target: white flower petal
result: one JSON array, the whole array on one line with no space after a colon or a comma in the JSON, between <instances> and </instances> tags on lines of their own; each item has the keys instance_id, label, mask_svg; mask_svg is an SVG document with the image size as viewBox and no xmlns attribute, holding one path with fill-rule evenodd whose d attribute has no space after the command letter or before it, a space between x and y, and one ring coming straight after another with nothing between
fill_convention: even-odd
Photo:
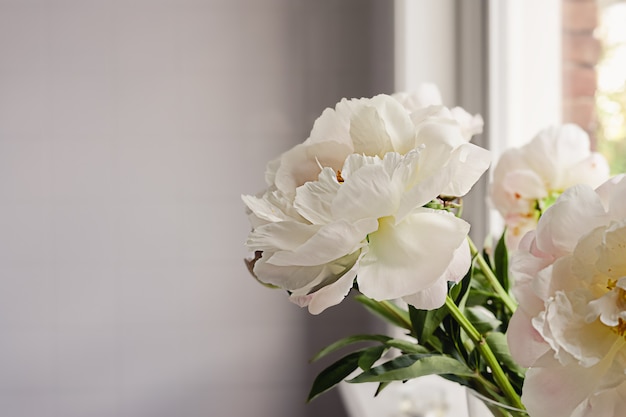
<instances>
[{"instance_id":1,"label":"white flower petal","mask_svg":"<svg viewBox=\"0 0 626 417\"><path fill-rule=\"evenodd\" d=\"M598 269L609 277L616 279L626 276L626 218L621 221L613 223L606 229L603 238L602 245L596 250L599 256L597 260L597 264Z\"/></svg>"},{"instance_id":2,"label":"white flower petal","mask_svg":"<svg viewBox=\"0 0 626 417\"><path fill-rule=\"evenodd\" d=\"M386 129L384 121L375 107L365 106L352 116L350 124L350 136L353 140L355 153L370 155L376 155L381 157L387 152L393 150L393 144L389 133Z\"/></svg>"},{"instance_id":3,"label":"white flower petal","mask_svg":"<svg viewBox=\"0 0 626 417\"><path fill-rule=\"evenodd\" d=\"M523 148L525 158L530 167L546 180L548 189L563 189L574 184L566 184L564 180L567 176L567 171L569 167L588 157L590 148L588 134L578 126L571 124L560 125L541 130L530 143Z\"/></svg>"},{"instance_id":4,"label":"white flower petal","mask_svg":"<svg viewBox=\"0 0 626 417\"><path fill-rule=\"evenodd\" d=\"M442 194L450 196L465 196L490 166L491 160L490 152L483 148L468 143L462 145L455 149L451 156L450 164L453 164L453 172L451 176L451 180L442 191Z\"/></svg>"},{"instance_id":5,"label":"white flower petal","mask_svg":"<svg viewBox=\"0 0 626 417\"><path fill-rule=\"evenodd\" d=\"M522 308L518 308L512 317L508 325L507 336L508 345L512 356L519 365L525 367L531 366L542 356L548 351L550 347L532 325L531 319Z\"/></svg>"},{"instance_id":6,"label":"white flower petal","mask_svg":"<svg viewBox=\"0 0 626 417\"><path fill-rule=\"evenodd\" d=\"M295 193L296 188L304 184L308 181L313 181L317 180L321 170L320 166L333 168L335 171L341 168L346 157L350 154L351 150L348 145L337 142L327 141L329 142L306 144L300 144L291 149L283 154L280 159L280 164L276 171L274 178L275 184L278 189L287 194L291 194Z\"/></svg>"},{"instance_id":7,"label":"white flower petal","mask_svg":"<svg viewBox=\"0 0 626 417\"><path fill-rule=\"evenodd\" d=\"M588 401L579 406L580 410L576 417L613 417L622 415L626 407L626 382L623 382L616 387L604 390L590 397Z\"/></svg>"},{"instance_id":8,"label":"white flower petal","mask_svg":"<svg viewBox=\"0 0 626 417\"><path fill-rule=\"evenodd\" d=\"M450 110L453 118L458 122L461 128L462 134L465 140L469 142L473 136L482 133L484 124L483 118L478 114L472 115L463 109L459 107L455 107Z\"/></svg>"},{"instance_id":9,"label":"white flower petal","mask_svg":"<svg viewBox=\"0 0 626 417\"><path fill-rule=\"evenodd\" d=\"M562 366L553 359L549 359L550 352L542 358L545 363L549 360L553 363L553 367L531 368L527 371L522 396L522 401L532 417L571 417L573 412L595 389L604 371L601 364L591 368L583 368L577 365Z\"/></svg>"},{"instance_id":10,"label":"white flower petal","mask_svg":"<svg viewBox=\"0 0 626 417\"><path fill-rule=\"evenodd\" d=\"M261 198L248 195L242 195L242 200L250 211L258 218L266 222L277 222L287 220L291 219L278 205L274 204L265 196Z\"/></svg>"},{"instance_id":11,"label":"white flower petal","mask_svg":"<svg viewBox=\"0 0 626 417\"><path fill-rule=\"evenodd\" d=\"M619 219L626 218L626 174L621 174L611 178L596 188L596 192L601 200L606 210L611 214L612 218Z\"/></svg>"},{"instance_id":12,"label":"white flower petal","mask_svg":"<svg viewBox=\"0 0 626 417\"><path fill-rule=\"evenodd\" d=\"M415 139L416 131L415 126L411 120L410 114L398 101L387 95L381 94L372 98L371 102L377 109L378 114L384 122L384 126L390 138L392 146L388 151L393 151L401 154L405 154L415 147Z\"/></svg>"},{"instance_id":13,"label":"white flower petal","mask_svg":"<svg viewBox=\"0 0 626 417\"><path fill-rule=\"evenodd\" d=\"M333 219L331 210L332 202L338 192L340 185L337 180L337 174L330 168L324 168L320 174L318 181L311 181L296 189L296 196L294 202L295 209L306 219L314 224L324 224L332 222Z\"/></svg>"},{"instance_id":14,"label":"white flower petal","mask_svg":"<svg viewBox=\"0 0 626 417\"><path fill-rule=\"evenodd\" d=\"M564 182L566 187L574 184L587 184L594 188L605 182L610 175L610 168L608 162L605 157L598 153L593 153L574 165L563 173L565 177Z\"/></svg>"},{"instance_id":15,"label":"white flower petal","mask_svg":"<svg viewBox=\"0 0 626 417\"><path fill-rule=\"evenodd\" d=\"M504 176L502 183L503 188L510 196L513 201L530 201L544 198L548 196L544 181L542 179L535 171L528 169L520 169L511 172ZM524 209L528 207L527 203L521 205Z\"/></svg>"},{"instance_id":16,"label":"white flower petal","mask_svg":"<svg viewBox=\"0 0 626 417\"><path fill-rule=\"evenodd\" d=\"M346 296L349 292L353 285L354 280L356 276L356 271L354 268L349 271L338 280L332 284L323 287L317 291L311 294L311 298L308 305L309 312L314 315L319 314L329 307L339 304Z\"/></svg>"},{"instance_id":17,"label":"white flower petal","mask_svg":"<svg viewBox=\"0 0 626 417\"><path fill-rule=\"evenodd\" d=\"M338 103L334 109L330 108L325 109L319 117L315 121L309 137L304 143L309 144L329 142L336 142L349 146L351 154L353 152L353 148L351 140L349 136L350 112L350 107L348 100L344 99Z\"/></svg>"},{"instance_id":18,"label":"white flower petal","mask_svg":"<svg viewBox=\"0 0 626 417\"><path fill-rule=\"evenodd\" d=\"M269 223L255 228L250 234L246 243L247 247L252 251L266 251L275 252L281 250L293 250L302 245L319 231L321 226L313 225L291 221L284 221L280 222Z\"/></svg>"},{"instance_id":19,"label":"white flower petal","mask_svg":"<svg viewBox=\"0 0 626 417\"><path fill-rule=\"evenodd\" d=\"M411 305L419 309L430 310L436 309L444 305L447 293L448 293L448 285L446 280L438 280L431 286L414 294L402 297L402 300Z\"/></svg>"},{"instance_id":20,"label":"white flower petal","mask_svg":"<svg viewBox=\"0 0 626 417\"><path fill-rule=\"evenodd\" d=\"M372 218L376 219L393 214L396 210L403 192L403 184L398 181L393 181L381 160L377 160L378 163L365 165L356 171L352 169L346 170L347 174L333 201L332 212L335 218L354 220L365 218Z\"/></svg>"},{"instance_id":21,"label":"white flower petal","mask_svg":"<svg viewBox=\"0 0 626 417\"><path fill-rule=\"evenodd\" d=\"M267 263L267 258L262 258L257 260L254 266L254 274L260 281L269 284L274 285L289 291L295 291L301 288L306 287L317 281L324 279L325 270L323 265L309 266L278 266ZM272 253L267 253L268 258Z\"/></svg>"},{"instance_id":22,"label":"white flower petal","mask_svg":"<svg viewBox=\"0 0 626 417\"><path fill-rule=\"evenodd\" d=\"M415 91L409 92L401 92L393 94L392 97L399 101L408 111L412 112L425 107L442 104L442 99L441 94L437 86L432 83L422 83Z\"/></svg>"},{"instance_id":23,"label":"white flower petal","mask_svg":"<svg viewBox=\"0 0 626 417\"><path fill-rule=\"evenodd\" d=\"M574 250L579 237L606 223L606 214L598 196L589 186L577 185L566 190L559 198L542 216L544 220L537 226L537 247L544 252L559 256Z\"/></svg>"},{"instance_id":24,"label":"white flower petal","mask_svg":"<svg viewBox=\"0 0 626 417\"><path fill-rule=\"evenodd\" d=\"M376 232L369 235L369 251L361 260L358 278L359 288L366 296L379 300L394 299L410 295L430 287L439 279L446 270L452 259L455 251L467 236L469 225L464 221L448 213L424 209L418 209L396 225L391 217L379 220L380 226Z\"/></svg>"},{"instance_id":25,"label":"white flower petal","mask_svg":"<svg viewBox=\"0 0 626 417\"><path fill-rule=\"evenodd\" d=\"M467 240L463 240L460 246L454 251L452 260L444 273L441 277L440 280L458 283L466 275L470 268L472 260L469 244Z\"/></svg>"},{"instance_id":26,"label":"white flower petal","mask_svg":"<svg viewBox=\"0 0 626 417\"><path fill-rule=\"evenodd\" d=\"M590 367L601 361L611 349L615 341L615 335L610 328L594 323L587 323L586 317L587 303L583 300L579 300L570 296L569 298L564 292L558 291L553 300L547 303L545 316L543 320L543 328L538 328L538 324L534 325L555 348L557 357L561 358L561 349L578 360L580 364L586 367Z\"/></svg>"},{"instance_id":27,"label":"white flower petal","mask_svg":"<svg viewBox=\"0 0 626 417\"><path fill-rule=\"evenodd\" d=\"M363 219L352 223L347 221L341 220L320 227L316 232L300 245L289 250L278 251L269 258L267 262L280 266L296 265L307 266L312 266L327 263L357 251L365 244L365 237L377 228L377 223L375 219Z\"/></svg>"}]
</instances>

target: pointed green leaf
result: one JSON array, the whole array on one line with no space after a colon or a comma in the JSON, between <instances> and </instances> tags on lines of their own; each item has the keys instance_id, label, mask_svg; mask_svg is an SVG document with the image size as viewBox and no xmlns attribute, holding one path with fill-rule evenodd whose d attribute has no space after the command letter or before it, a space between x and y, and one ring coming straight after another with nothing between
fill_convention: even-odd
<instances>
[{"instance_id":1,"label":"pointed green leaf","mask_svg":"<svg viewBox=\"0 0 626 417\"><path fill-rule=\"evenodd\" d=\"M387 349L387 347L383 345L377 346L365 349L364 349L362 354L358 362L358 367L366 371L370 369L376 361L378 361L383 354Z\"/></svg>"},{"instance_id":2,"label":"pointed green leaf","mask_svg":"<svg viewBox=\"0 0 626 417\"><path fill-rule=\"evenodd\" d=\"M355 300L361 303L370 311L384 319L395 326L401 328L411 331L410 320L408 312L390 301L382 302L374 300L360 294L355 296Z\"/></svg>"},{"instance_id":3,"label":"pointed green leaf","mask_svg":"<svg viewBox=\"0 0 626 417\"><path fill-rule=\"evenodd\" d=\"M426 310L418 309L410 305L409 306L409 314L416 338L420 344L425 344L430 338L442 321L449 313L446 307L444 306L434 310Z\"/></svg>"},{"instance_id":4,"label":"pointed green leaf","mask_svg":"<svg viewBox=\"0 0 626 417\"><path fill-rule=\"evenodd\" d=\"M363 335L355 335L343 338L329 345L322 349L315 355L310 360L310 362L314 362L327 355L344 347L355 343L367 341L372 341L384 343L392 339L391 337L382 335L369 335L365 334Z\"/></svg>"},{"instance_id":5,"label":"pointed green leaf","mask_svg":"<svg viewBox=\"0 0 626 417\"><path fill-rule=\"evenodd\" d=\"M509 290L508 263L508 253L505 241L505 233L503 233L496 246L494 254L494 260L495 272L496 276L504 289L507 291Z\"/></svg>"},{"instance_id":6,"label":"pointed green leaf","mask_svg":"<svg viewBox=\"0 0 626 417\"><path fill-rule=\"evenodd\" d=\"M352 383L375 382L402 381L411 379L426 375L437 374L455 374L461 376L474 376L473 371L457 360L449 357L437 355L429 355L411 354L401 356L367 371L348 381Z\"/></svg>"},{"instance_id":7,"label":"pointed green leaf","mask_svg":"<svg viewBox=\"0 0 626 417\"><path fill-rule=\"evenodd\" d=\"M358 366L358 362L362 352L358 351L347 355L321 371L315 379L307 399L308 403L318 396L332 388L349 376Z\"/></svg>"},{"instance_id":8,"label":"pointed green leaf","mask_svg":"<svg viewBox=\"0 0 626 417\"><path fill-rule=\"evenodd\" d=\"M391 382L380 382L378 386L376 391L374 395L375 397L379 395L383 390L385 388L391 384Z\"/></svg>"},{"instance_id":9,"label":"pointed green leaf","mask_svg":"<svg viewBox=\"0 0 626 417\"><path fill-rule=\"evenodd\" d=\"M489 346L500 363L507 369L520 375L524 375L525 369L517 364L511 355L508 345L506 335L499 332L491 332L486 337L486 341Z\"/></svg>"},{"instance_id":10,"label":"pointed green leaf","mask_svg":"<svg viewBox=\"0 0 626 417\"><path fill-rule=\"evenodd\" d=\"M474 306L465 308L464 314L468 319L481 334L485 334L489 332L493 331L499 328L502 323L493 313L486 308L482 306Z\"/></svg>"},{"instance_id":11,"label":"pointed green leaf","mask_svg":"<svg viewBox=\"0 0 626 417\"><path fill-rule=\"evenodd\" d=\"M418 343L399 339L392 339L385 342L386 346L398 349L404 353L411 353L426 354L431 352L428 349L421 345L417 344Z\"/></svg>"}]
</instances>

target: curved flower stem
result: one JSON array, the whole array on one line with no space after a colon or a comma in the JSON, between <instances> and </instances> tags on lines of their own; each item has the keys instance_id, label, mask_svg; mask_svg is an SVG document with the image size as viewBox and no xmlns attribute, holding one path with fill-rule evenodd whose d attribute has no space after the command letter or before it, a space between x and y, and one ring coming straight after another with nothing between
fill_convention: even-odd
<instances>
[{"instance_id":1,"label":"curved flower stem","mask_svg":"<svg viewBox=\"0 0 626 417\"><path fill-rule=\"evenodd\" d=\"M490 284L509 310L514 313L518 305L517 304L502 286L493 271L475 245L469 236L468 241L470 247L471 255L476 261L481 270Z\"/></svg>"},{"instance_id":2,"label":"curved flower stem","mask_svg":"<svg viewBox=\"0 0 626 417\"><path fill-rule=\"evenodd\" d=\"M525 408L519 396L512 386L509 380L505 374L493 352L481 334L462 313L451 298L447 295L445 305L450 313L463 329L475 345L478 350L489 366L493 374L495 380L505 396L513 406L521 409Z\"/></svg>"}]
</instances>

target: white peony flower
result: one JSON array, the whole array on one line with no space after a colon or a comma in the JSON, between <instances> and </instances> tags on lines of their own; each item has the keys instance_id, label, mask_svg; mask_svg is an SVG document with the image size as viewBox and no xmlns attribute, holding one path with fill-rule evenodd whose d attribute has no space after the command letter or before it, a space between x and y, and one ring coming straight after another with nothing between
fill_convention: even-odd
<instances>
[{"instance_id":1,"label":"white peony flower","mask_svg":"<svg viewBox=\"0 0 626 417\"><path fill-rule=\"evenodd\" d=\"M316 122L309 138L270 163L266 175L269 188L262 196L244 196L253 229L247 242L248 248L259 255L252 270L260 281L288 290L292 300L316 314L340 302L350 290L356 277L361 293L378 300L401 298L421 308L434 308L443 304L447 290L447 281L457 281L466 273L470 263L469 249L466 241L469 225L448 212L423 207L440 195L463 196L489 166L489 152L464 141L459 127L446 108L430 108L411 114L390 96L380 95L371 99L343 100L333 109L327 109Z\"/></svg>"},{"instance_id":2,"label":"white peony flower","mask_svg":"<svg viewBox=\"0 0 626 417\"><path fill-rule=\"evenodd\" d=\"M516 281L514 293L520 304L512 318L507 333L511 353L519 364L529 367L524 384L522 400L533 417L611 417L622 414L626 407L626 179L620 176L609 180L595 191L587 185L578 185L566 190L539 220L536 231L532 231L522 240L519 251L512 255L511 271Z\"/></svg>"},{"instance_id":3,"label":"white peony flower","mask_svg":"<svg viewBox=\"0 0 626 417\"><path fill-rule=\"evenodd\" d=\"M430 106L443 106L443 102L440 91L435 84L429 83L423 83L414 92L401 92L391 95L398 101L410 112L417 111ZM450 110L451 117L461 126L462 135L466 141L470 141L473 136L482 133L484 124L482 117L478 114L472 115L460 107L455 107Z\"/></svg>"},{"instance_id":4,"label":"white peony flower","mask_svg":"<svg viewBox=\"0 0 626 417\"><path fill-rule=\"evenodd\" d=\"M541 131L528 144L516 149L510 149L504 152L495 167L490 192L491 203L503 217L506 227L506 243L511 250L516 248L524 234L534 229L541 214L565 189L577 184L587 184L594 188L609 178L609 167L606 159L599 154L591 151L588 135L578 126L567 124L562 126L549 128Z\"/></svg>"},{"instance_id":5,"label":"white peony flower","mask_svg":"<svg viewBox=\"0 0 626 417\"><path fill-rule=\"evenodd\" d=\"M259 226L251 232L247 244L251 250L264 252L255 265L254 272L261 281L289 290L293 300L302 305L308 305L311 312L316 313L341 301L350 289L356 276L360 291L367 296L379 300L403 298L408 302L420 302L421 308L435 308L443 304L447 290L447 280L459 280L469 268L469 251L466 240L470 225L448 212L421 207L435 198L454 172L453 165L443 161L438 175L419 170L426 152L417 149L403 155L393 152L387 153L383 158L351 154L339 173L329 167L323 169L317 181L311 181L297 188L293 206L301 217L269 223ZM266 213L262 211L256 215L263 217ZM259 201L248 196L247 201Z\"/></svg>"},{"instance_id":6,"label":"white peony flower","mask_svg":"<svg viewBox=\"0 0 626 417\"><path fill-rule=\"evenodd\" d=\"M465 169L473 169L467 178L454 177L457 185L445 191L451 195L465 195L486 169L485 150L468 144L451 111L443 106L415 108L410 111L403 107L400 102L388 95L381 94L372 98L344 99L337 104L334 109L327 108L315 122L309 137L306 141L285 152L278 158L267 165L266 182L286 195L293 195L297 187L308 181L315 181L322 167L331 167L336 170L340 169L348 155L355 153L383 157L386 152L396 152L403 154L422 145L427 145L425 152L440 152L449 153L454 150L465 153L464 162Z\"/></svg>"}]
</instances>

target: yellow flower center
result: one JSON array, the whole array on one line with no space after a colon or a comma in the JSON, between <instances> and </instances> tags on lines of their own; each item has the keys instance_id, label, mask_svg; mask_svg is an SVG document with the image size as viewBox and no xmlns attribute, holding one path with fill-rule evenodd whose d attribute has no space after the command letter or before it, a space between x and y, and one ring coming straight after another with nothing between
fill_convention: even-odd
<instances>
[{"instance_id":1,"label":"yellow flower center","mask_svg":"<svg viewBox=\"0 0 626 417\"><path fill-rule=\"evenodd\" d=\"M622 318L618 318L618 323L617 325L612 327L612 331L622 337L625 337L626 331L626 323Z\"/></svg>"},{"instance_id":2,"label":"yellow flower center","mask_svg":"<svg viewBox=\"0 0 626 417\"><path fill-rule=\"evenodd\" d=\"M620 287L617 287L617 280L611 279L610 278L607 280L607 284L606 288L610 291L617 291L617 305L623 310L626 306L626 290ZM610 328L612 331L622 337L626 337L626 321L621 318L618 318L618 324Z\"/></svg>"}]
</instances>

